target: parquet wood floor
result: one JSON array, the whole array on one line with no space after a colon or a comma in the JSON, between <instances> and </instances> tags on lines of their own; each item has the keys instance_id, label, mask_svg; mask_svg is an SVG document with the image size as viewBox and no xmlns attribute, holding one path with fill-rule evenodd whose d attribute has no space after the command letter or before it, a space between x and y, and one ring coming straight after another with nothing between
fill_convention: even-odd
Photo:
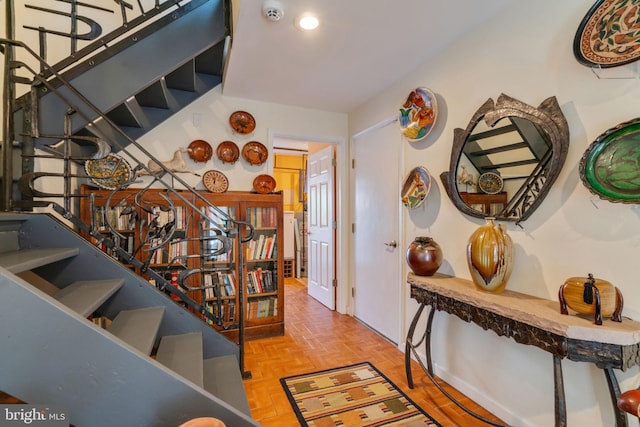
<instances>
[{"instance_id":1,"label":"parquet wood floor","mask_svg":"<svg viewBox=\"0 0 640 427\"><path fill-rule=\"evenodd\" d=\"M253 376L244 383L253 417L265 427L295 427L299 424L278 379L283 377L316 371L369 360L417 404L445 427L476 427L488 425L471 416L451 402L430 382L417 363L413 365L415 389L409 389L404 372L404 354L392 344L354 318L331 311L307 295L306 285L294 279L285 279L285 336L246 341L245 368ZM472 410L494 421L501 421L464 395L441 381L445 390Z\"/></svg>"}]
</instances>

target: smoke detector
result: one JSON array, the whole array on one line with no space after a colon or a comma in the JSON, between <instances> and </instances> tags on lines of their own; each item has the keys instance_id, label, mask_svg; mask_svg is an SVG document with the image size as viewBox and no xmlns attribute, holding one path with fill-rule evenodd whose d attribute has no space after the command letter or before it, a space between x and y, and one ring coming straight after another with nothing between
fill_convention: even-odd
<instances>
[{"instance_id":1,"label":"smoke detector","mask_svg":"<svg viewBox=\"0 0 640 427\"><path fill-rule=\"evenodd\" d=\"M263 14L268 20L276 22L280 20L284 15L284 11L282 5L279 1L275 0L264 0L263 3L262 10Z\"/></svg>"}]
</instances>

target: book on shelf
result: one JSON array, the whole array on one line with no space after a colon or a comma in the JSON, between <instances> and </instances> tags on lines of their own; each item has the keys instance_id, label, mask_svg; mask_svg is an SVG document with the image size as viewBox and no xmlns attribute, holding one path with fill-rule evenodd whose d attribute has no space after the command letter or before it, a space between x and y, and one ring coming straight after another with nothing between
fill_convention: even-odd
<instances>
[{"instance_id":1,"label":"book on shelf","mask_svg":"<svg viewBox=\"0 0 640 427\"><path fill-rule=\"evenodd\" d=\"M270 297L268 298L263 298L252 300L247 303L247 319L251 320L256 319L261 319L263 318L277 316L277 297Z\"/></svg>"}]
</instances>

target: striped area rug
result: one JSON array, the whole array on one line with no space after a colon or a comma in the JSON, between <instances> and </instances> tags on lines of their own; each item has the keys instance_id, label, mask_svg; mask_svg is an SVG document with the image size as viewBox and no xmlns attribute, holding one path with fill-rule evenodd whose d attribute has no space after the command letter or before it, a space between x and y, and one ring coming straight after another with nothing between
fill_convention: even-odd
<instances>
[{"instance_id":1,"label":"striped area rug","mask_svg":"<svg viewBox=\"0 0 640 427\"><path fill-rule=\"evenodd\" d=\"M412 401L387 378L370 363L364 362L358 364L312 373L279 379L302 426L315 427L346 427L367 426L440 427L440 424L435 421Z\"/></svg>"}]
</instances>

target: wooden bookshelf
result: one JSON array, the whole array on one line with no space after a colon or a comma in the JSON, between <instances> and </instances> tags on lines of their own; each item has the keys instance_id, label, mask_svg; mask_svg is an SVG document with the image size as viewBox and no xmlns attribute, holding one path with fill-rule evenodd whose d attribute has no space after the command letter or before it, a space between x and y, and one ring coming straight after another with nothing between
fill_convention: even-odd
<instances>
[{"instance_id":1,"label":"wooden bookshelf","mask_svg":"<svg viewBox=\"0 0 640 427\"><path fill-rule=\"evenodd\" d=\"M142 261L149 260L149 267L168 279L183 270L201 270L200 274L188 276L186 285L195 290L188 292L189 296L222 319L223 327L211 324L232 339L238 339L237 325L241 302L238 290L240 276L244 278L244 295L245 339L252 339L284 334L284 263L280 238L283 234L283 202L281 193L263 194L249 192L199 193L218 209L212 208L191 193L180 193L184 198L208 215L206 221L185 202L160 190L147 190L142 207L133 202L137 189L119 190L106 205L111 192L84 185L80 191L86 196L93 193L95 197L95 211L91 212L88 197L81 197L80 218L87 223L93 222L101 233L109 233L130 253ZM141 244L140 221L148 223L155 219L159 228L172 221L176 222L175 241L154 252L149 251L149 243ZM230 238L230 251L217 254L221 242L215 238L220 229L232 225L226 222L228 217L251 224L254 230L252 239L245 243L240 243L240 236L248 236L248 227L242 226L239 235ZM173 209L166 210L166 195L174 204ZM237 254L240 249L244 255L244 262L240 265ZM114 225L115 233L111 233L106 221ZM97 240L87 235L88 239L96 245ZM204 240L195 237L211 237Z\"/></svg>"}]
</instances>

